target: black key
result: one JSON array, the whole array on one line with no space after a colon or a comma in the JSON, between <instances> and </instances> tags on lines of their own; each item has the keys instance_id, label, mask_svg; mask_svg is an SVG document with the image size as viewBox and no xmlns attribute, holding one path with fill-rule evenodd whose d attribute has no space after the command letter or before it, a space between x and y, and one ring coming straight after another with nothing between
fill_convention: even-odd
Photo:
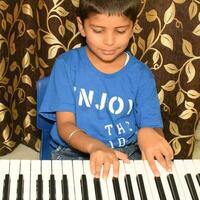
<instances>
[{"instance_id":1,"label":"black key","mask_svg":"<svg viewBox=\"0 0 200 200\"><path fill-rule=\"evenodd\" d=\"M19 174L19 176L17 184L17 198L15 199L19 200L23 200L24 184L23 175L21 174Z\"/></svg>"},{"instance_id":2,"label":"black key","mask_svg":"<svg viewBox=\"0 0 200 200\"><path fill-rule=\"evenodd\" d=\"M83 174L80 181L81 183L82 198L82 200L89 200L88 191L87 181L86 176L87 175Z\"/></svg>"},{"instance_id":3,"label":"black key","mask_svg":"<svg viewBox=\"0 0 200 200\"><path fill-rule=\"evenodd\" d=\"M56 193L55 180L54 175L51 174L50 176L49 185L49 200L56 200Z\"/></svg>"},{"instance_id":4,"label":"black key","mask_svg":"<svg viewBox=\"0 0 200 200\"><path fill-rule=\"evenodd\" d=\"M160 199L165 200L166 200L166 198L162 183L160 177L154 177L154 178L157 188Z\"/></svg>"},{"instance_id":5,"label":"black key","mask_svg":"<svg viewBox=\"0 0 200 200\"><path fill-rule=\"evenodd\" d=\"M192 178L191 174L186 174L185 177L188 187L190 191L190 193L192 197L193 200L199 200L199 199L196 192L194 184Z\"/></svg>"},{"instance_id":6,"label":"black key","mask_svg":"<svg viewBox=\"0 0 200 200\"><path fill-rule=\"evenodd\" d=\"M129 200L135 200L132 186L131 179L130 175L128 173L125 177L125 182L126 188L128 199Z\"/></svg>"},{"instance_id":7,"label":"black key","mask_svg":"<svg viewBox=\"0 0 200 200\"><path fill-rule=\"evenodd\" d=\"M196 176L197 180L200 186L200 174L199 172Z\"/></svg>"},{"instance_id":8,"label":"black key","mask_svg":"<svg viewBox=\"0 0 200 200\"><path fill-rule=\"evenodd\" d=\"M5 176L3 190L3 195L2 200L9 200L10 188L10 178L9 174L6 174Z\"/></svg>"},{"instance_id":9,"label":"black key","mask_svg":"<svg viewBox=\"0 0 200 200\"><path fill-rule=\"evenodd\" d=\"M65 200L69 200L69 196L68 185L67 175L63 175L61 183L62 187L62 199Z\"/></svg>"},{"instance_id":10,"label":"black key","mask_svg":"<svg viewBox=\"0 0 200 200\"><path fill-rule=\"evenodd\" d=\"M138 174L136 177L137 182L139 190L140 196L141 196L141 200L147 200L147 197L144 185L144 183L143 179L142 174Z\"/></svg>"},{"instance_id":11,"label":"black key","mask_svg":"<svg viewBox=\"0 0 200 200\"><path fill-rule=\"evenodd\" d=\"M102 194L101 189L100 182L99 178L94 178L93 182L94 180L94 184L95 192L96 200L102 200Z\"/></svg>"},{"instance_id":12,"label":"black key","mask_svg":"<svg viewBox=\"0 0 200 200\"><path fill-rule=\"evenodd\" d=\"M43 200L43 184L42 175L38 175L38 178L36 182L36 193L37 195L36 200Z\"/></svg>"},{"instance_id":13,"label":"black key","mask_svg":"<svg viewBox=\"0 0 200 200\"><path fill-rule=\"evenodd\" d=\"M118 200L122 200L120 188L118 178L114 177L113 176L112 181L115 195L115 199Z\"/></svg>"},{"instance_id":14,"label":"black key","mask_svg":"<svg viewBox=\"0 0 200 200\"><path fill-rule=\"evenodd\" d=\"M173 197L174 200L180 200L180 199L176 185L173 174L169 174L168 176L167 174L167 179L172 193Z\"/></svg>"}]
</instances>

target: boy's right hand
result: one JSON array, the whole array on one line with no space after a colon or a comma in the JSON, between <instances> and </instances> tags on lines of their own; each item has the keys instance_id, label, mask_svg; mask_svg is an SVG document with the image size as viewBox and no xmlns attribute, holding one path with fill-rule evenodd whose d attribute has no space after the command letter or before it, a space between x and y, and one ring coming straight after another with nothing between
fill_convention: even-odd
<instances>
[{"instance_id":1,"label":"boy's right hand","mask_svg":"<svg viewBox=\"0 0 200 200\"><path fill-rule=\"evenodd\" d=\"M103 147L105 148L97 149L95 150L90 153L90 168L93 175L97 178L99 178L101 173L101 170L103 170L102 176L103 178L107 178L112 164L113 166L113 176L116 177L118 176L119 170L119 159L124 161L125 162L129 162L128 157L126 154L119 151L117 151L107 147Z\"/></svg>"}]
</instances>

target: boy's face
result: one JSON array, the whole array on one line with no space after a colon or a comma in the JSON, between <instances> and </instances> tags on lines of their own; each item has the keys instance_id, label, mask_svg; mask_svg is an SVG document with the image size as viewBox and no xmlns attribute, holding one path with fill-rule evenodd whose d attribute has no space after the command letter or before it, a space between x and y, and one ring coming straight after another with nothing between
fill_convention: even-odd
<instances>
[{"instance_id":1,"label":"boy's face","mask_svg":"<svg viewBox=\"0 0 200 200\"><path fill-rule=\"evenodd\" d=\"M109 16L106 14L96 14L92 15L83 22L77 17L79 29L82 36L86 38L86 42L88 47L88 53L91 60L93 64L98 63L104 64L105 63L115 63L122 56L124 51L128 45L129 41L132 36L133 32L133 22L129 18L125 16L121 16L117 15Z\"/></svg>"}]
</instances>

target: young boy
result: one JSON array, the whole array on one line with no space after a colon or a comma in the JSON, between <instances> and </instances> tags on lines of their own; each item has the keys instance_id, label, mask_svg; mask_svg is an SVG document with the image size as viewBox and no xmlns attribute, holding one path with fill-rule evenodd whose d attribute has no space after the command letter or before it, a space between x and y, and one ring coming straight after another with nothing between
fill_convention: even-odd
<instances>
[{"instance_id":1,"label":"young boy","mask_svg":"<svg viewBox=\"0 0 200 200\"><path fill-rule=\"evenodd\" d=\"M77 20L79 30L81 34L86 40L86 46L66 52L59 56L56 61L52 71L49 83L40 112L43 116L56 121L51 133L52 141L59 146L52 155L52 159L90 159L90 164L91 170L95 177L99 177L102 166L103 168L103 176L107 177L112 164L114 177L118 175L119 165L119 159L128 162L128 159L140 159L142 154L142 159L147 159L154 174L158 177L159 173L155 164L155 158L164 167L168 170L171 168L171 159L173 159L173 152L170 146L162 135L162 122L156 88L155 82L152 74L148 67L138 60L125 50L133 33L133 28L137 13L137 0L81 0ZM56 119L52 119L52 114L56 113Z\"/></svg>"}]
</instances>

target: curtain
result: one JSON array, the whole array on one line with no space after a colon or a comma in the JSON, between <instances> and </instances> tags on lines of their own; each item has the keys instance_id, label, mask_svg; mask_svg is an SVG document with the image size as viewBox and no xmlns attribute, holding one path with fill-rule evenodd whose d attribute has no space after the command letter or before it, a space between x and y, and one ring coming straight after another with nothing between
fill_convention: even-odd
<instances>
[{"instance_id":1,"label":"curtain","mask_svg":"<svg viewBox=\"0 0 200 200\"><path fill-rule=\"evenodd\" d=\"M131 45L131 52L135 55L150 67L155 76L157 83L158 96L159 96L164 125L164 130L165 136L173 148L176 158L191 158L195 142L195 138L194 136L200 117L200 50L199 46L200 42L200 0L167 0L163 1L159 0L149 0L144 2L143 6L139 15L138 21L135 27L135 34L133 42Z\"/></svg>"},{"instance_id":2,"label":"curtain","mask_svg":"<svg viewBox=\"0 0 200 200\"><path fill-rule=\"evenodd\" d=\"M56 57L63 52L73 48L80 47L83 43L76 25L76 12L79 2L78 0L0 0L0 128L1 132L0 137L0 155L4 155L12 151L20 142L38 151L40 148L40 133L36 126L36 81L50 73ZM164 125L164 132L167 139L173 147L176 158L191 158L195 140L194 134L200 117L200 75L199 71L200 57L200 51L199 47L200 37L200 0L143 0L140 12L135 27L135 32L128 48L131 53L148 65L154 74L156 79Z\"/></svg>"},{"instance_id":3,"label":"curtain","mask_svg":"<svg viewBox=\"0 0 200 200\"><path fill-rule=\"evenodd\" d=\"M79 2L76 0L69 1L63 0L51 0L46 1L40 0L0 0L0 128L1 132L0 139L0 155L4 155L12 151L20 142L38 151L40 148L40 133L36 126L36 81L50 73L53 64L57 55L74 47L79 46L79 42L77 38L79 34L75 24L75 11Z\"/></svg>"}]
</instances>

